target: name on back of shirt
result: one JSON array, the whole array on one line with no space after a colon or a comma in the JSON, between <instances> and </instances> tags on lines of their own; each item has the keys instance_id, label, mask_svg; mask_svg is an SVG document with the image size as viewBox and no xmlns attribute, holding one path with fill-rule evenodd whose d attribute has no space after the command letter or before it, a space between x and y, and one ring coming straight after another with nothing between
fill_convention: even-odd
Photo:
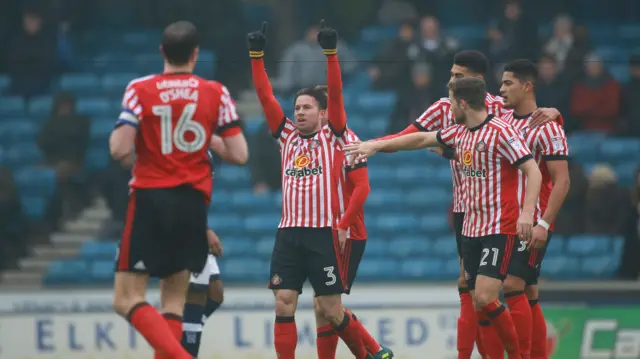
<instances>
[{"instance_id":1,"label":"name on back of shirt","mask_svg":"<svg viewBox=\"0 0 640 359\"><path fill-rule=\"evenodd\" d=\"M199 101L198 100L199 93L197 89L199 86L199 81L194 78L189 79L183 79L169 80L165 79L156 83L156 88L159 90L166 90L159 93L159 98L165 103L178 100L185 100L195 102Z\"/></svg>"}]
</instances>

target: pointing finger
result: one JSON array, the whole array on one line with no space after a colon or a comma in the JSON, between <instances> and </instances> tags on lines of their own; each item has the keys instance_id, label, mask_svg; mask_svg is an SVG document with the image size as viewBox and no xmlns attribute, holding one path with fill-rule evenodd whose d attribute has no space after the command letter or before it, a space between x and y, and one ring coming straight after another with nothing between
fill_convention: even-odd
<instances>
[{"instance_id":1,"label":"pointing finger","mask_svg":"<svg viewBox=\"0 0 640 359\"><path fill-rule=\"evenodd\" d=\"M267 21L265 21L262 23L261 32L264 35L266 35L267 31L267 23L268 25Z\"/></svg>"}]
</instances>

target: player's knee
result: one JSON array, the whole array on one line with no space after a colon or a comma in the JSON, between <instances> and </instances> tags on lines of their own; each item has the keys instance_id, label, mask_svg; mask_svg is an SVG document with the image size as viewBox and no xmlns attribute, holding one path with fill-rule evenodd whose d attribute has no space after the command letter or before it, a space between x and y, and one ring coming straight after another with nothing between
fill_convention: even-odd
<instances>
[{"instance_id":1,"label":"player's knee","mask_svg":"<svg viewBox=\"0 0 640 359\"><path fill-rule=\"evenodd\" d=\"M523 279L514 276L508 275L503 284L503 291L506 293L518 291L523 291L525 288L525 283Z\"/></svg>"},{"instance_id":2,"label":"player's knee","mask_svg":"<svg viewBox=\"0 0 640 359\"><path fill-rule=\"evenodd\" d=\"M341 295L333 295L327 296L317 297L317 299L319 310L318 314L322 315L326 320L336 325L340 323L344 313L341 301Z\"/></svg>"},{"instance_id":3,"label":"player's knee","mask_svg":"<svg viewBox=\"0 0 640 359\"><path fill-rule=\"evenodd\" d=\"M526 294L528 299L531 300L535 300L539 298L539 294L538 287L537 285L529 285L531 286L526 286L525 291Z\"/></svg>"},{"instance_id":4,"label":"player's knee","mask_svg":"<svg viewBox=\"0 0 640 359\"><path fill-rule=\"evenodd\" d=\"M480 290L476 287L475 296L475 300L476 308L480 309L488 305L494 301L498 298L498 293L494 293L492 290L488 290L484 289Z\"/></svg>"},{"instance_id":5,"label":"player's knee","mask_svg":"<svg viewBox=\"0 0 640 359\"><path fill-rule=\"evenodd\" d=\"M224 300L224 290L221 282L218 280L219 281L214 281L210 283L208 294L210 299L214 301L215 302L222 304Z\"/></svg>"},{"instance_id":6,"label":"player's knee","mask_svg":"<svg viewBox=\"0 0 640 359\"><path fill-rule=\"evenodd\" d=\"M457 279L458 288L467 288L468 286L466 278L462 275Z\"/></svg>"},{"instance_id":7,"label":"player's knee","mask_svg":"<svg viewBox=\"0 0 640 359\"><path fill-rule=\"evenodd\" d=\"M295 314L297 293L293 291L287 290L279 290L275 292L276 312L276 316L292 316Z\"/></svg>"}]
</instances>

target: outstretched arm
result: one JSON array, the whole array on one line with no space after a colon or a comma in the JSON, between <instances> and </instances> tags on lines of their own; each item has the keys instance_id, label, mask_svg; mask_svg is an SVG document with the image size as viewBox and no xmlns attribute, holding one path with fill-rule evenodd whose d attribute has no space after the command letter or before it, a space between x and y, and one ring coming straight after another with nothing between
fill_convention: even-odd
<instances>
[{"instance_id":1,"label":"outstretched arm","mask_svg":"<svg viewBox=\"0 0 640 359\"><path fill-rule=\"evenodd\" d=\"M348 155L354 155L358 158L362 157L367 158L378 152L390 152L416 150L440 145L440 143L437 138L437 132L419 132L402 136L387 140L371 141L366 142L349 144L345 146L345 153Z\"/></svg>"},{"instance_id":2,"label":"outstretched arm","mask_svg":"<svg viewBox=\"0 0 640 359\"><path fill-rule=\"evenodd\" d=\"M338 35L335 30L325 26L324 19L320 24L320 30L318 34L317 39L322 48L327 58L327 73L328 101L327 105L328 109L328 118L329 124L335 134L339 136L343 135L346 128L346 116L342 92L342 82L341 71L337 53L337 43Z\"/></svg>"}]
</instances>

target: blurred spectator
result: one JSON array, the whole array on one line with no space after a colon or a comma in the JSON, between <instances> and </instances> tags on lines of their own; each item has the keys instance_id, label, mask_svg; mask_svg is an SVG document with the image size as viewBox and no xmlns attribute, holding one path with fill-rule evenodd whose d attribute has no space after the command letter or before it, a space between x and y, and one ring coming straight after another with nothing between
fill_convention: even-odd
<instances>
[{"instance_id":1,"label":"blurred spectator","mask_svg":"<svg viewBox=\"0 0 640 359\"><path fill-rule=\"evenodd\" d=\"M405 22L399 28L398 37L391 41L376 57L372 65L369 69L369 75L372 80L374 89L378 89L393 90L400 93L402 88L406 87L411 75L412 67L419 55L420 49L415 39L415 30L411 22Z\"/></svg>"},{"instance_id":2,"label":"blurred spectator","mask_svg":"<svg viewBox=\"0 0 640 359\"><path fill-rule=\"evenodd\" d=\"M538 54L538 30L537 22L530 16L522 11L519 0L509 0L504 9L504 15L500 22L499 27L502 31L510 50L509 58L537 58Z\"/></svg>"},{"instance_id":3,"label":"blurred spectator","mask_svg":"<svg viewBox=\"0 0 640 359\"><path fill-rule=\"evenodd\" d=\"M620 127L621 127L620 134L627 136L640 137L640 54L631 57L629 62L630 70L630 81L626 84L622 93L623 98L622 103L622 114Z\"/></svg>"},{"instance_id":4,"label":"blurred spectator","mask_svg":"<svg viewBox=\"0 0 640 359\"><path fill-rule=\"evenodd\" d=\"M483 51L487 56L490 61L490 64L495 65L504 63L509 60L510 45L507 41L502 30L497 22L492 22L488 27L485 42L483 46ZM500 77L503 75L500 72Z\"/></svg>"},{"instance_id":5,"label":"blurred spectator","mask_svg":"<svg viewBox=\"0 0 640 359\"><path fill-rule=\"evenodd\" d=\"M566 57L563 68L570 82L573 83L580 80L584 77L584 67L583 65L586 57L591 50L587 27L575 26L573 33L573 44Z\"/></svg>"},{"instance_id":6,"label":"blurred spectator","mask_svg":"<svg viewBox=\"0 0 640 359\"><path fill-rule=\"evenodd\" d=\"M554 22L553 35L546 43L543 49L544 52L553 56L557 62L560 70L562 70L568 55L574 43L573 22L571 18L567 15L559 15Z\"/></svg>"},{"instance_id":7,"label":"blurred spectator","mask_svg":"<svg viewBox=\"0 0 640 359\"><path fill-rule=\"evenodd\" d=\"M273 138L265 121L249 142L251 155L249 160L249 164L252 178L254 193L261 194L273 190L279 190L281 187L281 176L280 155L278 146L276 142Z\"/></svg>"},{"instance_id":8,"label":"blurred spectator","mask_svg":"<svg viewBox=\"0 0 640 359\"><path fill-rule=\"evenodd\" d=\"M619 278L637 280L640 273L640 262L637 258L637 254L640 253L640 168L635 173L635 184L633 189L631 205L629 209L629 214L624 233L625 238L625 242L622 254L621 263L618 274Z\"/></svg>"},{"instance_id":9,"label":"blurred spectator","mask_svg":"<svg viewBox=\"0 0 640 359\"><path fill-rule=\"evenodd\" d=\"M621 99L620 86L610 75L604 68L600 58L592 54L585 59L585 78L574 86L571 101L571 112L572 118L578 123L574 123L578 128L583 130L600 131L611 133L616 129L620 110L620 103Z\"/></svg>"},{"instance_id":10,"label":"blurred spectator","mask_svg":"<svg viewBox=\"0 0 640 359\"><path fill-rule=\"evenodd\" d=\"M102 234L102 238L119 238L124 227L129 197L129 188L128 183L131 177L131 172L129 168L124 168L119 161L111 160L109 166L103 175L102 188L103 194L106 199L109 208L111 212L111 222L107 222Z\"/></svg>"},{"instance_id":11,"label":"blurred spectator","mask_svg":"<svg viewBox=\"0 0 640 359\"><path fill-rule=\"evenodd\" d=\"M317 36L319 29L317 25L312 25L307 30L304 39L295 42L286 49L280 62L279 71L279 77L273 80L273 87L277 90L286 94L291 94L303 87L311 87L320 84L326 83L326 58L317 42ZM354 71L357 67L357 63L356 59L343 40L339 40L338 45L340 62L343 74L348 74Z\"/></svg>"},{"instance_id":12,"label":"blurred spectator","mask_svg":"<svg viewBox=\"0 0 640 359\"><path fill-rule=\"evenodd\" d=\"M6 168L0 168L0 270L15 266L18 258L26 254L26 235L27 229L26 220L23 215L18 191L10 170Z\"/></svg>"},{"instance_id":13,"label":"blurred spectator","mask_svg":"<svg viewBox=\"0 0 640 359\"><path fill-rule=\"evenodd\" d=\"M569 117L569 106L571 91L571 85L565 75L559 72L558 64L553 56L543 55L538 62L539 77L536 86L536 90L537 104L542 107L557 108L563 116Z\"/></svg>"},{"instance_id":14,"label":"blurred spectator","mask_svg":"<svg viewBox=\"0 0 640 359\"><path fill-rule=\"evenodd\" d=\"M585 233L592 234L603 234L618 235L624 233L624 227L628 210L628 206L622 204L627 204L630 195L626 189L618 186L616 176L612 169L607 165L596 165L593 169L589 177L589 185L585 205Z\"/></svg>"},{"instance_id":15,"label":"blurred spectator","mask_svg":"<svg viewBox=\"0 0 640 359\"><path fill-rule=\"evenodd\" d=\"M405 128L423 113L437 98L433 93L431 85L431 76L432 72L428 64L424 63L416 63L412 69L412 86L407 88L404 92L399 94L395 109L391 117L391 121L389 125L388 132L393 133L399 132Z\"/></svg>"},{"instance_id":16,"label":"blurred spectator","mask_svg":"<svg viewBox=\"0 0 640 359\"><path fill-rule=\"evenodd\" d=\"M44 123L37 138L37 143L44 156L45 164L55 169L60 186L63 203L72 207L68 208L74 213L84 205L84 200L78 176L82 174L90 133L90 123L87 117L76 113L75 100L72 94L64 92L58 94L55 99L51 117Z\"/></svg>"},{"instance_id":17,"label":"blurred spectator","mask_svg":"<svg viewBox=\"0 0 640 359\"><path fill-rule=\"evenodd\" d=\"M434 75L433 82L437 89L444 93L446 90L444 86L447 82L449 78L449 67L452 61L453 57L459 46L458 40L441 34L440 23L438 19L434 16L427 16L421 19L420 26L421 35L419 39L419 44L421 48L423 59L430 64Z\"/></svg>"},{"instance_id":18,"label":"blurred spectator","mask_svg":"<svg viewBox=\"0 0 640 359\"><path fill-rule=\"evenodd\" d=\"M26 11L23 16L23 29L13 40L9 48L8 71L11 78L11 90L14 94L28 97L44 93L48 90L52 79L56 73L57 65L57 41L55 32L48 31L40 14L33 11Z\"/></svg>"},{"instance_id":19,"label":"blurred spectator","mask_svg":"<svg viewBox=\"0 0 640 359\"><path fill-rule=\"evenodd\" d=\"M409 2L401 0L383 0L382 4L378 12L378 21L380 25L390 26L391 25L399 25L407 22L416 20L418 18L418 14L414 6Z\"/></svg>"},{"instance_id":20,"label":"blurred spectator","mask_svg":"<svg viewBox=\"0 0 640 359\"><path fill-rule=\"evenodd\" d=\"M588 186L588 181L584 172L584 168L578 163L574 161L569 161L569 172L571 183L568 193L558 215L555 225L555 232L561 235L567 236L584 233L584 212L586 197Z\"/></svg>"}]
</instances>

